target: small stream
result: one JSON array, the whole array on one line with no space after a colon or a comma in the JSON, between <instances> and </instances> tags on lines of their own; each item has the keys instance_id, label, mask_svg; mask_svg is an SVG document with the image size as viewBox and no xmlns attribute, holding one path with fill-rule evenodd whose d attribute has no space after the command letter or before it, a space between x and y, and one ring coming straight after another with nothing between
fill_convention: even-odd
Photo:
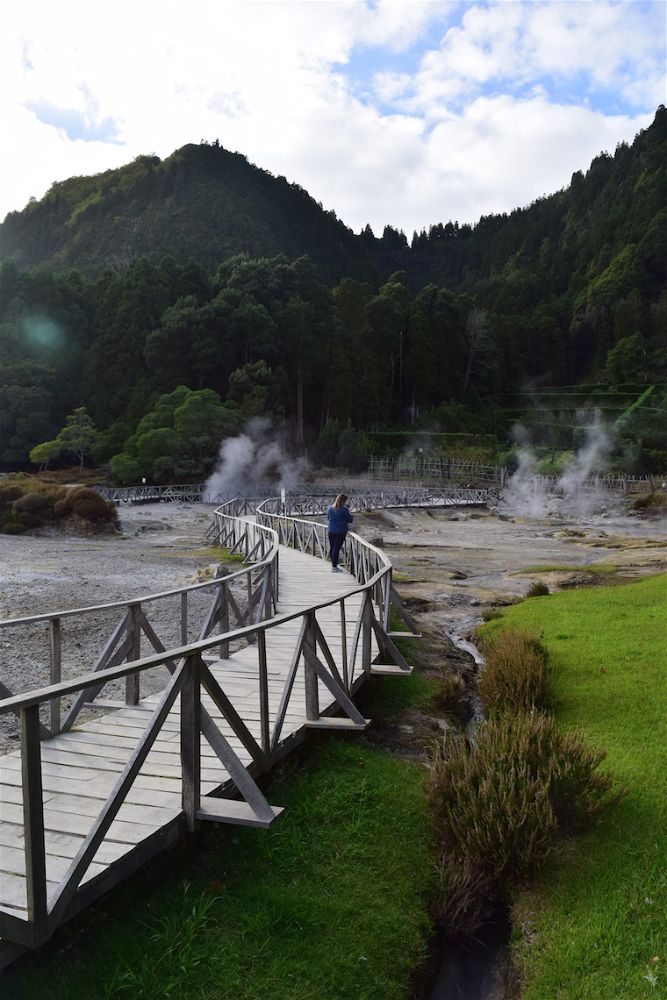
<instances>
[{"instance_id":1,"label":"small stream","mask_svg":"<svg viewBox=\"0 0 667 1000\"><path fill-rule=\"evenodd\" d=\"M507 909L498 909L480 930L475 941L466 947L443 939L439 944L441 959L439 970L428 995L428 1000L505 1000L504 982L511 928ZM483 666L485 661L479 649L469 640L460 635L458 630L446 632L456 647L470 654L479 666ZM473 716L468 725L468 731L474 730L482 718L482 705L476 697L473 701ZM473 618L463 623L467 632L481 622L480 618Z\"/></svg>"},{"instance_id":2,"label":"small stream","mask_svg":"<svg viewBox=\"0 0 667 1000\"><path fill-rule=\"evenodd\" d=\"M511 929L507 911L498 911L492 920L480 929L477 939L466 948L446 941L442 942L442 963L427 1000L504 1000L505 994L504 982L509 940Z\"/></svg>"}]
</instances>

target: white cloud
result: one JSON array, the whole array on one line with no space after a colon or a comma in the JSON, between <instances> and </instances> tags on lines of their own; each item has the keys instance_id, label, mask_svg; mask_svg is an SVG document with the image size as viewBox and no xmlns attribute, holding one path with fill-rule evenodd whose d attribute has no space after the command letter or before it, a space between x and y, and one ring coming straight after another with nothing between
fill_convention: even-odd
<instances>
[{"instance_id":1,"label":"white cloud","mask_svg":"<svg viewBox=\"0 0 667 1000\"><path fill-rule=\"evenodd\" d=\"M450 218L472 221L489 212L507 210L566 184L573 170L583 168L601 148L611 149L649 122L665 80L652 6L612 2L463 4L419 2L276 2L119 0L112 8L93 8L82 0L24 0L3 9L0 30L0 120L6 153L0 162L0 216L43 194L54 180L104 170L151 151L165 157L183 143L218 138L225 147L244 152L252 162L298 183L356 230L369 221L378 233L386 222L407 231ZM365 52L386 53L387 65L362 100L353 91L347 68ZM591 87L618 91L620 110L596 110ZM432 49L419 54L418 43L429 29ZM568 82L568 99L561 97L553 80ZM590 89L571 94L584 76ZM116 143L99 141L106 134Z\"/></svg>"},{"instance_id":2,"label":"white cloud","mask_svg":"<svg viewBox=\"0 0 667 1000\"><path fill-rule=\"evenodd\" d=\"M604 2L510 2L470 6L459 24L446 31L440 46L426 53L414 77L398 76L388 81L385 74L379 74L376 83L378 95L386 95L388 87L393 87L393 98L399 100L403 89L403 109L438 117L463 100L475 98L484 84L511 91L537 80L555 81L555 87L573 82L580 95L583 87L614 89L620 98L631 103L637 110L664 99L665 9L663 4ZM656 81L662 81L662 89L656 89Z\"/></svg>"}]
</instances>

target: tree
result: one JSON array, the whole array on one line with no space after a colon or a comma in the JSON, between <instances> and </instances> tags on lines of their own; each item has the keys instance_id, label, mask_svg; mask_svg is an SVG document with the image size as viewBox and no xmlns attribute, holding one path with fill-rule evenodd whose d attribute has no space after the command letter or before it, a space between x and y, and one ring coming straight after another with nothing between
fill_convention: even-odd
<instances>
[{"instance_id":1,"label":"tree","mask_svg":"<svg viewBox=\"0 0 667 1000\"><path fill-rule=\"evenodd\" d=\"M465 330L466 357L463 381L463 390L466 394L469 389L478 387L484 376L494 369L495 362L493 343L489 334L488 316L484 310L473 307L467 318Z\"/></svg>"},{"instance_id":2,"label":"tree","mask_svg":"<svg viewBox=\"0 0 667 1000\"><path fill-rule=\"evenodd\" d=\"M84 460L91 453L98 438L99 433L87 411L85 405L75 409L73 413L69 414L66 419L66 425L58 434L56 440L63 450L74 454L80 459L80 469L83 470Z\"/></svg>"},{"instance_id":3,"label":"tree","mask_svg":"<svg viewBox=\"0 0 667 1000\"><path fill-rule=\"evenodd\" d=\"M284 369L278 369L274 372L263 360L245 365L231 373L226 400L228 405L238 411L239 418L243 421L256 417L268 417L275 423L281 422L285 415L285 401L287 394L286 379Z\"/></svg>"},{"instance_id":4,"label":"tree","mask_svg":"<svg viewBox=\"0 0 667 1000\"><path fill-rule=\"evenodd\" d=\"M321 466L331 466L335 465L339 447L340 429L337 421L333 419L329 418L325 423L317 439L313 450L315 461Z\"/></svg>"},{"instance_id":5,"label":"tree","mask_svg":"<svg viewBox=\"0 0 667 1000\"><path fill-rule=\"evenodd\" d=\"M30 450L29 457L31 462L39 467L40 472L48 468L49 463L61 455L63 449L61 444L56 440L51 441L47 441L37 445Z\"/></svg>"},{"instance_id":6,"label":"tree","mask_svg":"<svg viewBox=\"0 0 667 1000\"><path fill-rule=\"evenodd\" d=\"M174 410L174 428L178 437L180 451L191 459L193 472L200 473L208 470L214 464L222 440L236 433L239 427L237 414L230 407L223 404L218 394L209 388L193 392Z\"/></svg>"},{"instance_id":7,"label":"tree","mask_svg":"<svg viewBox=\"0 0 667 1000\"><path fill-rule=\"evenodd\" d=\"M606 358L605 373L606 378L613 384L638 381L644 383L647 378L647 363L645 343L640 333L636 332L630 336L622 338L608 353Z\"/></svg>"}]
</instances>

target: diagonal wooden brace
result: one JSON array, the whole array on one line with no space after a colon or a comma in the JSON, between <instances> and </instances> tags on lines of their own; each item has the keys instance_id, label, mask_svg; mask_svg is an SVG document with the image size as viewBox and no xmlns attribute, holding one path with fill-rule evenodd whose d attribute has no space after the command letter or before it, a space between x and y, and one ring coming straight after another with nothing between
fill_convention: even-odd
<instances>
[{"instance_id":1,"label":"diagonal wooden brace","mask_svg":"<svg viewBox=\"0 0 667 1000\"><path fill-rule=\"evenodd\" d=\"M340 684L331 674L317 656L315 651L308 642L304 641L303 646L303 652L307 662L307 666L314 671L333 696L340 707L353 722L364 728L370 723L359 711Z\"/></svg>"}]
</instances>

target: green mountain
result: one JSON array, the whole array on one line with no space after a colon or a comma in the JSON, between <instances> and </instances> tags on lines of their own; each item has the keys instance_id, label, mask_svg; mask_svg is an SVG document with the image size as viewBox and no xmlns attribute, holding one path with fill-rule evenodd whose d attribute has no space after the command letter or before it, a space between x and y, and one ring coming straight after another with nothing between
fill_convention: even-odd
<instances>
[{"instance_id":1,"label":"green mountain","mask_svg":"<svg viewBox=\"0 0 667 1000\"><path fill-rule=\"evenodd\" d=\"M439 222L410 239L388 226L378 239L367 226L358 236L297 186L261 170L216 144L184 147L165 160L142 156L123 168L55 184L42 200L9 215L0 227L0 465L27 464L29 449L59 432L69 412L83 405L106 436L100 460L110 457L158 405L158 424L144 428L148 452L137 451L143 465L168 469L202 468L205 435L193 430L195 408L201 407L201 425L230 424L261 414L291 426L300 445L314 440L322 428L381 430L419 427L500 435L535 399L546 428L562 425L558 440L572 437L580 409L590 405L622 423L628 444L637 443L637 467L664 468L667 463L667 429L664 425L664 389L645 395L648 386L667 385L667 111L660 107L651 126L612 154L602 153L563 190L507 214L481 218L475 226ZM180 420L191 453L165 456L159 449Z\"/></svg>"},{"instance_id":2,"label":"green mountain","mask_svg":"<svg viewBox=\"0 0 667 1000\"><path fill-rule=\"evenodd\" d=\"M140 256L155 261L168 254L178 261L194 261L210 273L229 257L242 253L257 258L283 254L291 259L308 254L327 278L334 279L350 273L359 273L371 279L377 277L363 243L331 212L326 212L303 188L251 165L243 155L227 151L218 144L185 145L162 162L157 156L139 156L131 164L93 176L72 178L54 184L41 200L33 202L20 212L10 212L0 227L0 260L11 260L22 268L47 263L56 268L103 266L124 267Z\"/></svg>"}]
</instances>

